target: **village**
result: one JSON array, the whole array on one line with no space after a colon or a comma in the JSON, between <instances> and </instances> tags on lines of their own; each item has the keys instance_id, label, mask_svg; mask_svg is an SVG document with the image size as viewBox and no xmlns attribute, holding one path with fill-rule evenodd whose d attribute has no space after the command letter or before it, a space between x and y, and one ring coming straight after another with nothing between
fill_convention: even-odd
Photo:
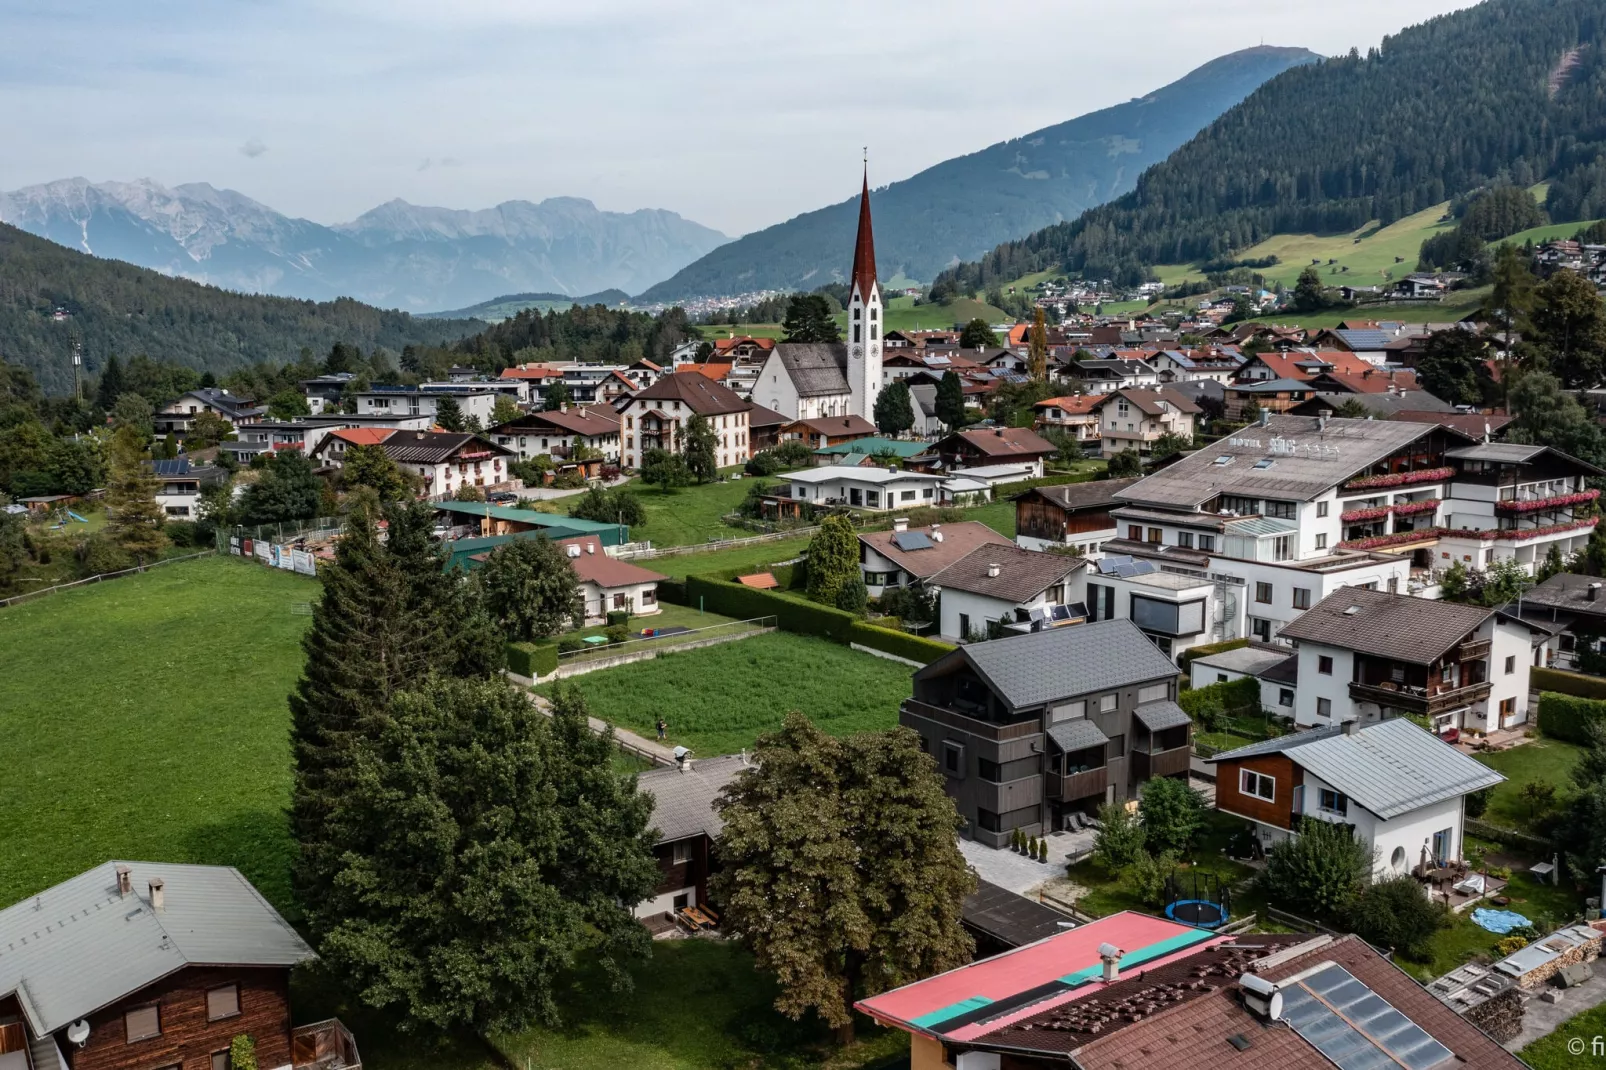
<instances>
[{"instance_id":1,"label":"village","mask_svg":"<svg viewBox=\"0 0 1606 1070\"><path fill-rule=\"evenodd\" d=\"M1327 328L1227 323L1242 294L1184 320L1073 313L1095 293L1046 293L1025 322L888 330L866 178L840 324L798 296L791 338L699 331L658 359L454 364L442 378L382 383L339 369L300 379L293 406L200 385L151 410L149 447L120 423L105 490L18 496L5 513L37 549L84 526L121 546L126 566L4 600L7 645L43 636L34 679L68 670L52 608L90 597L221 602L182 652L230 689L250 675L244 617L289 652L290 714L262 735L294 746L288 833L279 800L262 830L205 833L146 860L95 855L52 818L18 858L0 914L0 1069L320 1067L475 1065L460 1049L407 1064L405 1028L469 1031L511 1066L527 1057L631 1058L618 1027L558 987L559 963L652 960L634 995L666 1030L679 969L713 971L714 991L764 977L757 1002L709 1008L706 1045L747 1066L777 1053L739 1028L754 1013L800 1058L837 1046L840 1066L1203 1067L1240 1057L1294 1066L1521 1067L1516 1054L1606 1001L1602 801L1606 796L1606 611L1597 463L1532 438L1514 407L1434 394L1445 350L1477 343L1467 373L1497 385L1511 370L1511 342L1482 323L1346 318ZM142 792L83 756L50 772L52 794ZM155 729L165 747L226 746L196 719ZM1409 301L1457 280L1411 275ZM583 1033L554 1032L560 1003Z\"/></svg>"}]
</instances>

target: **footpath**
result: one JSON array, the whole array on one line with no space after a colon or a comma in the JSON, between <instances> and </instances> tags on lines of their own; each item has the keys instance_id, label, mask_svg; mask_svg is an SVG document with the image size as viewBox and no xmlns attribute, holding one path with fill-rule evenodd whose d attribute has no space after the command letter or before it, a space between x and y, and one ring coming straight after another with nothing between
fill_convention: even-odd
<instances>
[{"instance_id":1,"label":"footpath","mask_svg":"<svg viewBox=\"0 0 1606 1070\"><path fill-rule=\"evenodd\" d=\"M663 743L645 738L619 726L612 726L615 740L622 749L651 761L658 765L671 766L675 764L673 749ZM538 710L548 716L552 716L552 707L547 699L527 689L523 689L527 697ZM597 735L602 735L610 727L608 723L596 717L588 717L589 728Z\"/></svg>"}]
</instances>

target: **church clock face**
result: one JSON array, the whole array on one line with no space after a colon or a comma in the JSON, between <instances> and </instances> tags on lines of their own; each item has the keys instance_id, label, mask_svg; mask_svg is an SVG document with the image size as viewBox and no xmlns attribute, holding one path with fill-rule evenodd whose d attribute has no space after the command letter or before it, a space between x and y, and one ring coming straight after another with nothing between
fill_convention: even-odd
<instances>
[{"instance_id":1,"label":"church clock face","mask_svg":"<svg viewBox=\"0 0 1606 1070\"><path fill-rule=\"evenodd\" d=\"M856 359L861 358L863 355L862 347L858 345L851 346L851 356Z\"/></svg>"}]
</instances>

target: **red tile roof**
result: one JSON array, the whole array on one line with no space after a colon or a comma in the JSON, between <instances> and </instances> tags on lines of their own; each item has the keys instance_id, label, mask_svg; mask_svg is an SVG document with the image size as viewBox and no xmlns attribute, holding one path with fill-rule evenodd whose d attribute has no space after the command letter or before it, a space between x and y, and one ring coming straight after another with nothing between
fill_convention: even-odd
<instances>
[{"instance_id":1,"label":"red tile roof","mask_svg":"<svg viewBox=\"0 0 1606 1070\"><path fill-rule=\"evenodd\" d=\"M526 364L507 368L502 371L500 377L504 379L517 380L529 380L553 378L561 378L563 372L543 366Z\"/></svg>"},{"instance_id":2,"label":"red tile roof","mask_svg":"<svg viewBox=\"0 0 1606 1070\"><path fill-rule=\"evenodd\" d=\"M604 589L664 581L666 577L628 562L609 557L596 536L580 536L558 540L559 545L581 547L581 554L569 558L570 564L580 582L591 582Z\"/></svg>"},{"instance_id":3,"label":"red tile roof","mask_svg":"<svg viewBox=\"0 0 1606 1070\"><path fill-rule=\"evenodd\" d=\"M749 336L738 336L720 339L716 339L713 343L714 353L724 355L744 344L751 343L757 348L766 352L773 350L777 340L770 338L760 338Z\"/></svg>"},{"instance_id":4,"label":"red tile roof","mask_svg":"<svg viewBox=\"0 0 1606 1070\"><path fill-rule=\"evenodd\" d=\"M392 428L342 428L331 431L329 437L343 440L349 444L356 445L378 445L397 431Z\"/></svg>"},{"instance_id":5,"label":"red tile roof","mask_svg":"<svg viewBox=\"0 0 1606 1070\"><path fill-rule=\"evenodd\" d=\"M1101 395L1074 395L1048 399L1035 404L1034 408L1041 410L1053 407L1057 407L1072 415L1085 414L1091 412L1094 405L1101 400Z\"/></svg>"}]
</instances>

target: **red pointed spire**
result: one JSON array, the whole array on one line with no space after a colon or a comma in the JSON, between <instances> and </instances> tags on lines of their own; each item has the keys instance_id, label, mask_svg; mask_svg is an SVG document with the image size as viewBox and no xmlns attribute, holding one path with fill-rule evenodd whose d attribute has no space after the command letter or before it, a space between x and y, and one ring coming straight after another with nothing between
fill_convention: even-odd
<instances>
[{"instance_id":1,"label":"red pointed spire","mask_svg":"<svg viewBox=\"0 0 1606 1070\"><path fill-rule=\"evenodd\" d=\"M863 300L868 301L877 278L870 207L867 168L866 164L850 283L850 287L857 288Z\"/></svg>"}]
</instances>

